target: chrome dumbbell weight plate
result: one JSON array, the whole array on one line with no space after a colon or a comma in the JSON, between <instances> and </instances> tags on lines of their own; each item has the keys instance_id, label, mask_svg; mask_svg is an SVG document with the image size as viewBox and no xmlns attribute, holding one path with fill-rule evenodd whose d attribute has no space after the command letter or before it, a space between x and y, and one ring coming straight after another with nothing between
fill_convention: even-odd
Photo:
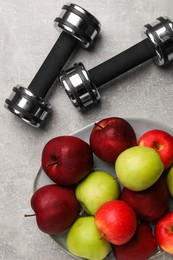
<instances>
[{"instance_id":1,"label":"chrome dumbbell weight plate","mask_svg":"<svg viewBox=\"0 0 173 260\"><path fill-rule=\"evenodd\" d=\"M79 40L84 48L88 48L93 42L93 41L100 31L101 27L101 25L99 21L90 13L78 5L74 4L67 4L63 6L60 16L55 19L55 26L59 31L59 28L61 28L65 31L71 34Z\"/></svg>"},{"instance_id":2,"label":"chrome dumbbell weight plate","mask_svg":"<svg viewBox=\"0 0 173 260\"><path fill-rule=\"evenodd\" d=\"M74 106L82 109L87 107L92 104L96 102L100 99L100 96L98 90L92 82L87 71L82 63L78 63L80 64L74 64L74 66L70 69L62 72L60 77L60 81L65 88L65 90L68 95Z\"/></svg>"},{"instance_id":3,"label":"chrome dumbbell weight plate","mask_svg":"<svg viewBox=\"0 0 173 260\"><path fill-rule=\"evenodd\" d=\"M161 66L166 64L170 62L173 58L173 22L167 17L158 17L156 21L150 24L146 24L144 28L144 32L150 41L153 45L157 54L154 59L157 65Z\"/></svg>"},{"instance_id":4,"label":"chrome dumbbell weight plate","mask_svg":"<svg viewBox=\"0 0 173 260\"><path fill-rule=\"evenodd\" d=\"M45 119L51 108L50 104L49 104L43 99L39 97L34 96L30 91L23 87L19 85L14 87L11 94L8 99L6 99L5 107L13 113L24 120L24 121L33 126L37 127L41 126L40 125Z\"/></svg>"}]
</instances>

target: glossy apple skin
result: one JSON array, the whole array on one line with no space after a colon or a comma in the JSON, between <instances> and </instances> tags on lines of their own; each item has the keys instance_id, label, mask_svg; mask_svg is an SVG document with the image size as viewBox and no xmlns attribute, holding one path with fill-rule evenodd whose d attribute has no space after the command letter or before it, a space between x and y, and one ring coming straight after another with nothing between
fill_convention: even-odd
<instances>
[{"instance_id":1,"label":"glossy apple skin","mask_svg":"<svg viewBox=\"0 0 173 260\"><path fill-rule=\"evenodd\" d=\"M51 184L42 187L37 190L33 195L31 199L31 206L35 213L36 217L37 224L40 230L48 234L56 234L64 231L74 222L77 217L79 213L79 204L75 196L74 190L72 188L62 187L55 184Z\"/></svg>"},{"instance_id":2,"label":"glossy apple skin","mask_svg":"<svg viewBox=\"0 0 173 260\"><path fill-rule=\"evenodd\" d=\"M141 136L138 142L138 145L143 146L147 146L152 148L156 150L160 156L162 161L164 165L164 169L166 170L172 166L173 164L173 136L166 132L162 130L157 129L153 129L153 130L148 131Z\"/></svg>"},{"instance_id":3,"label":"glossy apple skin","mask_svg":"<svg viewBox=\"0 0 173 260\"><path fill-rule=\"evenodd\" d=\"M81 257L84 259L88 259L95 260L103 259L107 256L111 249L111 247L110 243L103 239L102 239L100 234L96 227L93 216L82 216L84 217L79 217L73 224L69 230L66 240L67 247L70 252L76 256Z\"/></svg>"},{"instance_id":4,"label":"glossy apple skin","mask_svg":"<svg viewBox=\"0 0 173 260\"><path fill-rule=\"evenodd\" d=\"M116 159L121 152L130 147L137 145L137 142L135 133L131 125L125 120L121 118L115 117L109 117L111 118L106 118L99 121L93 128L90 135L90 145L94 153L101 159L109 163L115 163Z\"/></svg>"},{"instance_id":5,"label":"glossy apple skin","mask_svg":"<svg viewBox=\"0 0 173 260\"><path fill-rule=\"evenodd\" d=\"M51 180L58 184L63 185L70 185L75 184L82 180L91 170L93 166L93 154L91 149L88 143L79 138L72 136L60 136L50 140L45 146L42 152L42 166L44 171L48 176Z\"/></svg>"},{"instance_id":6,"label":"glossy apple skin","mask_svg":"<svg viewBox=\"0 0 173 260\"><path fill-rule=\"evenodd\" d=\"M115 163L115 171L118 178L122 185L127 188L134 191L141 191L146 189L150 187L159 179L163 172L164 168L164 166L160 158L160 157L156 151L150 147L142 146L136 146L128 149L122 152L118 157Z\"/></svg>"},{"instance_id":7,"label":"glossy apple skin","mask_svg":"<svg viewBox=\"0 0 173 260\"><path fill-rule=\"evenodd\" d=\"M157 241L155 237L153 236L151 227L147 224L142 223L138 225L137 229L134 235L131 239L130 241L123 245L113 245L113 253L116 258L116 260L147 260L153 255L157 252Z\"/></svg>"},{"instance_id":8,"label":"glossy apple skin","mask_svg":"<svg viewBox=\"0 0 173 260\"><path fill-rule=\"evenodd\" d=\"M169 191L171 196L173 197L173 165L169 170L167 174L167 178L166 176L167 180L167 183Z\"/></svg>"},{"instance_id":9,"label":"glossy apple skin","mask_svg":"<svg viewBox=\"0 0 173 260\"><path fill-rule=\"evenodd\" d=\"M134 234L136 230L137 226L137 218L135 213L133 209L126 202L119 200L114 200L107 202L100 207L96 213L95 218L95 222L97 227L103 238L110 242L111 243L116 245L120 245L124 244L130 240Z\"/></svg>"},{"instance_id":10,"label":"glossy apple skin","mask_svg":"<svg viewBox=\"0 0 173 260\"><path fill-rule=\"evenodd\" d=\"M146 221L153 221L158 219L165 213L169 206L169 199L170 197L169 192L166 181L163 177L160 177L158 181L148 189L141 191L138 192L132 191L126 188L123 188L120 198L124 201L128 203L135 211L137 215L138 216L142 219Z\"/></svg>"},{"instance_id":11,"label":"glossy apple skin","mask_svg":"<svg viewBox=\"0 0 173 260\"><path fill-rule=\"evenodd\" d=\"M173 211L172 211L170 212L169 212L165 215L156 223L155 230L155 235L159 245L161 249L162 249L166 252L170 254L173 254Z\"/></svg>"},{"instance_id":12,"label":"glossy apple skin","mask_svg":"<svg viewBox=\"0 0 173 260\"><path fill-rule=\"evenodd\" d=\"M93 172L92 172L83 180L77 185L75 192L77 198L80 202L85 211L91 215L95 215L96 212L100 206L106 202L111 200L118 199L120 195L120 186L118 182L113 176L106 172L99 171L95 171Z\"/></svg>"}]
</instances>

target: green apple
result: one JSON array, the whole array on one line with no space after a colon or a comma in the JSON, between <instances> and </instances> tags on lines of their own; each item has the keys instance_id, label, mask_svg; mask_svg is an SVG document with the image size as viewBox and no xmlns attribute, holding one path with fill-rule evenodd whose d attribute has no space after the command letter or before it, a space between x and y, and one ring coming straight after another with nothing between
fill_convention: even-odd
<instances>
[{"instance_id":1,"label":"green apple","mask_svg":"<svg viewBox=\"0 0 173 260\"><path fill-rule=\"evenodd\" d=\"M120 195L120 186L117 180L111 175L107 172L99 171L95 171L91 173L84 179L84 180L79 183L76 189L75 193L78 200L82 206L85 211L91 215L95 215L96 212L99 207L106 202L112 200L118 199Z\"/></svg>"},{"instance_id":2,"label":"green apple","mask_svg":"<svg viewBox=\"0 0 173 260\"><path fill-rule=\"evenodd\" d=\"M169 170L167 176L167 183L169 191L172 197L173 197L173 165Z\"/></svg>"},{"instance_id":3,"label":"green apple","mask_svg":"<svg viewBox=\"0 0 173 260\"><path fill-rule=\"evenodd\" d=\"M158 153L152 148L144 146L136 146L128 149L122 152L118 157L115 163L115 170L118 178L121 183L127 188L133 191L141 191L146 189L153 185L159 178L164 170L164 166Z\"/></svg>"},{"instance_id":4,"label":"green apple","mask_svg":"<svg viewBox=\"0 0 173 260\"><path fill-rule=\"evenodd\" d=\"M111 247L110 243L103 239L100 234L96 227L93 216L82 216L84 217L79 217L73 224L70 229L67 235L66 241L68 250L74 255L80 257L82 257L86 259L99 260L104 259L109 253L111 249Z\"/></svg>"}]
</instances>

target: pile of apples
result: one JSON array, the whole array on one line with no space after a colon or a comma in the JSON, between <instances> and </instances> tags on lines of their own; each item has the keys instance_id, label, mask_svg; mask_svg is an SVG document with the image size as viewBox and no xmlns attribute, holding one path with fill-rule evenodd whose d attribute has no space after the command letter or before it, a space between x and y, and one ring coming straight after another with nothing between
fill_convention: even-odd
<instances>
[{"instance_id":1,"label":"pile of apples","mask_svg":"<svg viewBox=\"0 0 173 260\"><path fill-rule=\"evenodd\" d=\"M89 143L75 136L59 136L50 140L44 147L42 154L42 167L46 175L55 183L46 185L35 191L31 199L31 206L35 213L37 224L40 230L48 234L61 234L61 232L68 231L66 238L66 244L69 251L75 256L95 260L103 259L112 252L117 260L147 260L157 252L159 248L173 255L173 212L170 206L173 195L173 136L160 129L154 129L146 132L137 140L135 132L131 125L124 118L112 117L102 119L92 127L89 138ZM115 167L115 175L113 176L108 172L94 168L94 156Z\"/></svg>"}]
</instances>

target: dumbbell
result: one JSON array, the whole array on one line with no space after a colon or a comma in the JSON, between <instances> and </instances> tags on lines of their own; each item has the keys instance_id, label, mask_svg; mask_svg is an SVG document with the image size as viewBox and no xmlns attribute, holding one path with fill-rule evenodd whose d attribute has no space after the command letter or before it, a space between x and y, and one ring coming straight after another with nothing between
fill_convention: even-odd
<instances>
[{"instance_id":1,"label":"dumbbell","mask_svg":"<svg viewBox=\"0 0 173 260\"><path fill-rule=\"evenodd\" d=\"M144 62L152 58L153 58L156 64L160 66L164 65L170 62L173 58L173 24L171 20L167 17L158 17L156 21L150 24L146 24L144 27L144 40L136 44L130 48L97 66L87 71L82 63L77 63L71 68L61 72L60 75L60 81L62 85L67 93L74 106L78 107L80 109L85 109L90 105L96 103L100 98L98 88L111 80L127 71Z\"/></svg>"},{"instance_id":2,"label":"dumbbell","mask_svg":"<svg viewBox=\"0 0 173 260\"><path fill-rule=\"evenodd\" d=\"M87 48L92 44L95 38L100 31L101 27L100 22L90 13L78 5L70 3L63 6L60 16L55 19L55 29L61 29L62 31L58 39L46 58L28 87L29 88L25 88L19 85L15 86L12 91L11 95L5 101L5 107L13 113L21 118L26 122L35 127L39 127L45 119L51 108L51 106L45 99L45 98L53 83L58 76L61 70L72 53L77 46L80 41L82 47Z\"/></svg>"}]
</instances>

